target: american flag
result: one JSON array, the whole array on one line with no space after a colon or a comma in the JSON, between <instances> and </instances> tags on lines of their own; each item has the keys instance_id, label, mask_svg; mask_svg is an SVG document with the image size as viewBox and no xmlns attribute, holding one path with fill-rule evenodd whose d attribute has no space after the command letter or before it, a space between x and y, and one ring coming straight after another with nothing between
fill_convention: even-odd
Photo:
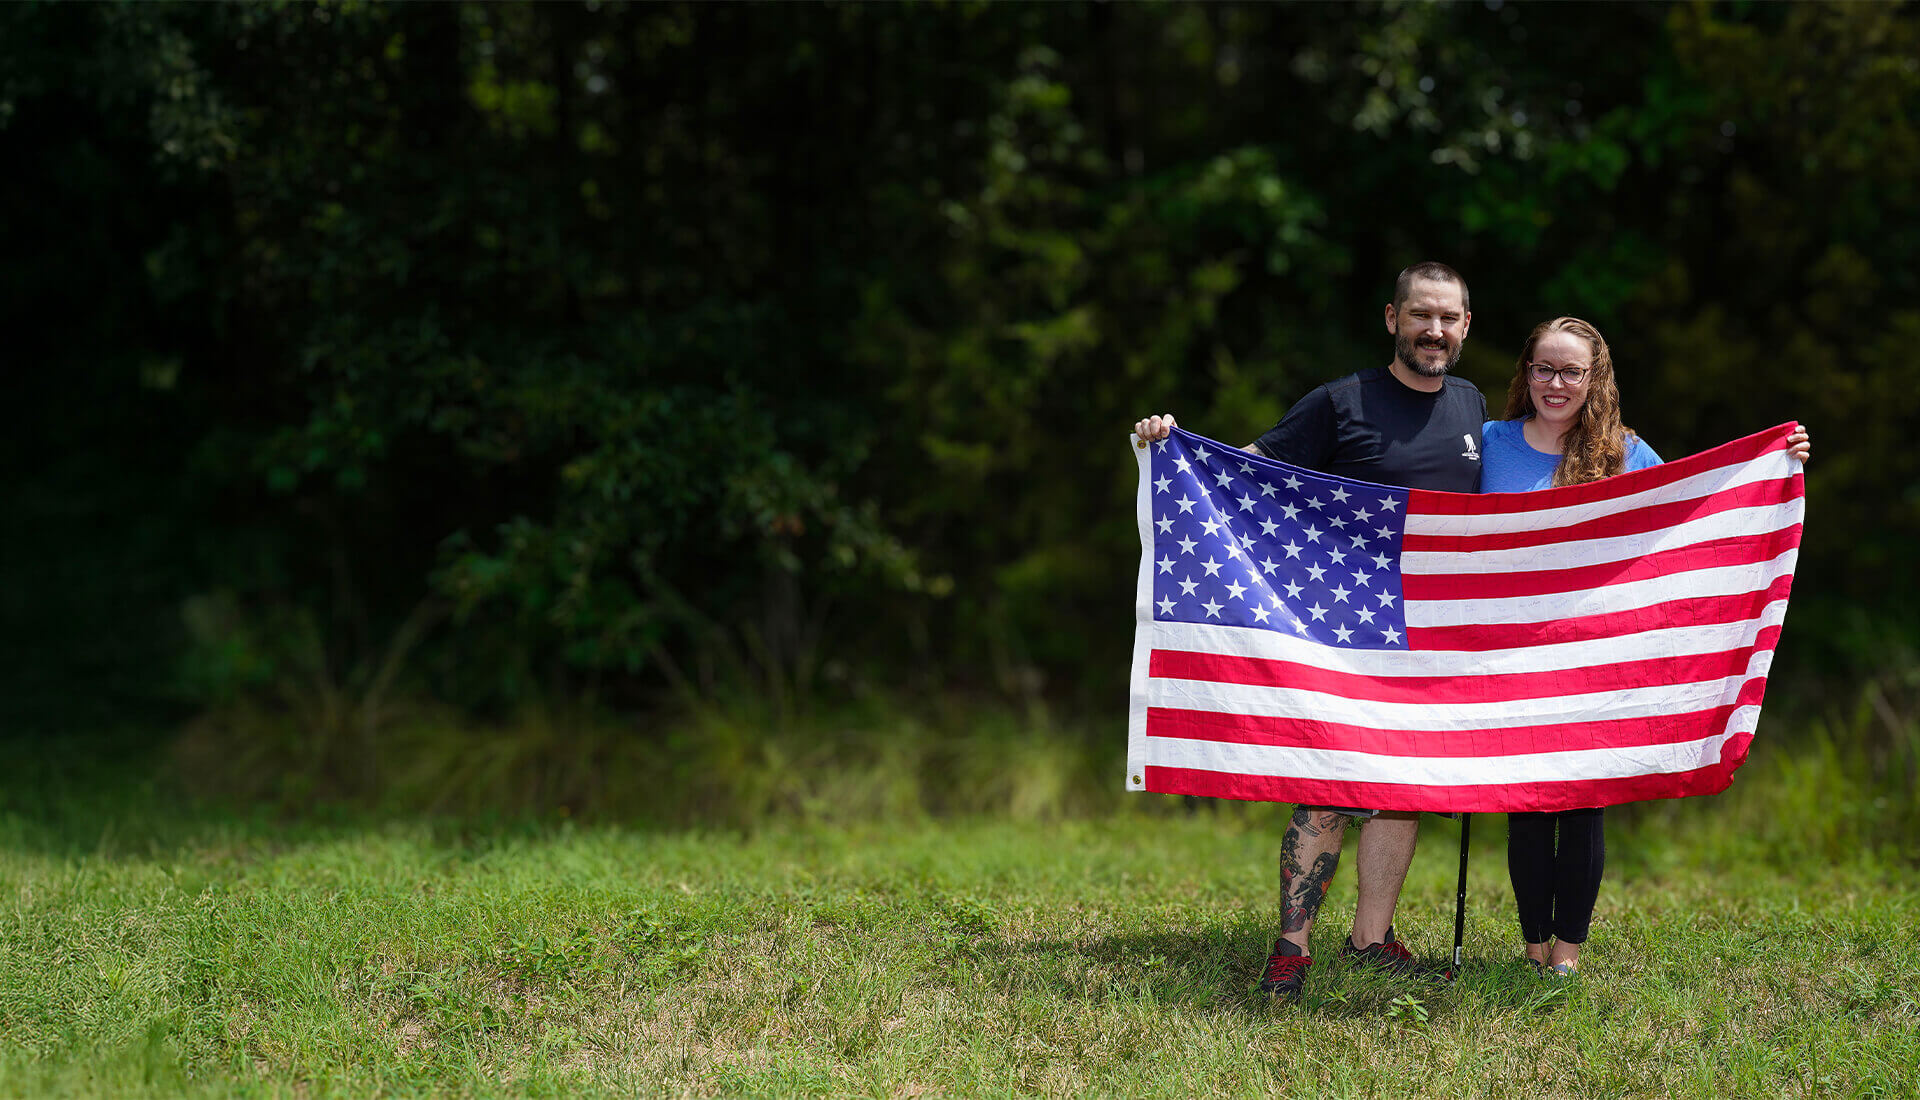
<instances>
[{"instance_id":1,"label":"american flag","mask_svg":"<svg viewBox=\"0 0 1920 1100\"><path fill-rule=\"evenodd\" d=\"M1474 812L1549 811L1723 791L1749 750L1787 604L1804 513L1802 465L1787 453L1788 424L1674 462L1584 485L1521 493L1471 495L1385 487L1293 467L1177 429L1168 440L1136 445L1141 547L1129 721L1127 789L1377 809Z\"/></svg>"}]
</instances>

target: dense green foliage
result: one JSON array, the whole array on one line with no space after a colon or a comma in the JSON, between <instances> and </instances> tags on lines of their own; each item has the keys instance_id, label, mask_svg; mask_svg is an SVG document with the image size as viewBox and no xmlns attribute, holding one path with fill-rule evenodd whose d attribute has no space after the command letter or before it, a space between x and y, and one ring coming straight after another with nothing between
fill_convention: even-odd
<instances>
[{"instance_id":1,"label":"dense green foliage","mask_svg":"<svg viewBox=\"0 0 1920 1100\"><path fill-rule=\"evenodd\" d=\"M379 728L397 699L431 699L485 717L556 698L644 707L661 691L753 690L784 708L825 691L940 688L1118 701L1133 560L1125 425L1152 410L1233 442L1260 431L1309 385L1388 355L1378 318L1395 270L1431 256L1465 271L1479 311L1463 370L1498 403L1513 352L1535 321L1564 312L1591 317L1612 339L1630 421L1670 457L1799 417L1820 440L1790 650L1838 674L1913 630L1920 390L1906 376L1919 336L1920 24L1900 5L527 5L10 5L0 8L0 266L15 414L1 503L23 533L4 549L12 704L290 701L325 733Z\"/></svg>"}]
</instances>

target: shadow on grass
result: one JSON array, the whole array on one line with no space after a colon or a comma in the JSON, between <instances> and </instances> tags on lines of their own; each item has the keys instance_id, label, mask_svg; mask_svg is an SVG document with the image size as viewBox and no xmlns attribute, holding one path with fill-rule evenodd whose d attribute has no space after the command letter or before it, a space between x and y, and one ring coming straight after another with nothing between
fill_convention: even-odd
<instances>
[{"instance_id":1,"label":"shadow on grass","mask_svg":"<svg viewBox=\"0 0 1920 1100\"><path fill-rule=\"evenodd\" d=\"M1046 990L1064 1000L1100 1004L1176 1004L1204 1012L1261 1017L1290 1013L1338 1017L1401 1018L1420 1025L1463 1011L1552 1012L1578 995L1579 985L1542 977L1518 959L1466 957L1456 980L1437 981L1387 975L1341 960L1337 940L1319 945L1302 1000L1296 1004L1277 1002L1257 989L1271 946L1271 928L1251 920L1211 928L1012 943L990 938L965 949L983 965L990 981L1009 994Z\"/></svg>"}]
</instances>

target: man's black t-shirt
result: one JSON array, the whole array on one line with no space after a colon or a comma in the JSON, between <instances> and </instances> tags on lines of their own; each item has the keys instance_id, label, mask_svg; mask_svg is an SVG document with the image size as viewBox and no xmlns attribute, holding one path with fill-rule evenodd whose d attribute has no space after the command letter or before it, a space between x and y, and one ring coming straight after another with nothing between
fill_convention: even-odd
<instances>
[{"instance_id":1,"label":"man's black t-shirt","mask_svg":"<svg viewBox=\"0 0 1920 1100\"><path fill-rule=\"evenodd\" d=\"M1481 473L1480 440L1486 413L1485 399L1473 384L1448 375L1439 391L1430 394L1410 388L1382 367L1362 371L1319 386L1291 407L1281 421L1256 440L1256 449L1269 457L1301 467L1366 481L1409 488L1471 493L1478 491Z\"/></svg>"}]
</instances>

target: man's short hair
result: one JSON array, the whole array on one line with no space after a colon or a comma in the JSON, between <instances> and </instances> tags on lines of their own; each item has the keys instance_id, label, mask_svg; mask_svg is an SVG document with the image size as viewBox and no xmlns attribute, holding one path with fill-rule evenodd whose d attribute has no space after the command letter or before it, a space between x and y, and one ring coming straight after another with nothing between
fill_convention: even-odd
<instances>
[{"instance_id":1,"label":"man's short hair","mask_svg":"<svg viewBox=\"0 0 1920 1100\"><path fill-rule=\"evenodd\" d=\"M1396 281L1392 303L1397 311L1402 307L1410 294L1414 279L1443 282L1452 282L1460 287L1463 311L1470 312L1470 300L1466 283L1457 271L1442 263L1431 261L1424 261L1407 267L1399 275Z\"/></svg>"}]
</instances>

